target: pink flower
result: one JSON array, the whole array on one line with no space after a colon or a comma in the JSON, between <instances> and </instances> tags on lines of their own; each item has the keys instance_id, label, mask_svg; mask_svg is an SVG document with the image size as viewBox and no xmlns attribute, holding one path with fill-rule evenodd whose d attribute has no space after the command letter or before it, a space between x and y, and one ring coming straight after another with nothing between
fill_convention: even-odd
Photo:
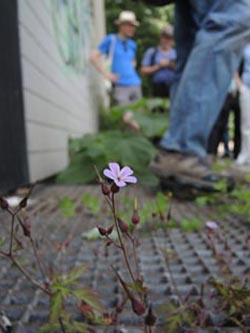
<instances>
[{"instance_id":1,"label":"pink flower","mask_svg":"<svg viewBox=\"0 0 250 333\"><path fill-rule=\"evenodd\" d=\"M206 227L211 230L214 231L219 227L217 223L213 221L207 221L206 223Z\"/></svg>"},{"instance_id":2,"label":"pink flower","mask_svg":"<svg viewBox=\"0 0 250 333\"><path fill-rule=\"evenodd\" d=\"M110 164L109 162L109 169L105 169L103 172L106 177L113 180L115 184L119 187L123 187L126 186L126 183L135 183L137 182L137 178L133 176L132 177L133 171L130 167L126 166L121 169L119 164L115 162L111 162Z\"/></svg>"}]
</instances>

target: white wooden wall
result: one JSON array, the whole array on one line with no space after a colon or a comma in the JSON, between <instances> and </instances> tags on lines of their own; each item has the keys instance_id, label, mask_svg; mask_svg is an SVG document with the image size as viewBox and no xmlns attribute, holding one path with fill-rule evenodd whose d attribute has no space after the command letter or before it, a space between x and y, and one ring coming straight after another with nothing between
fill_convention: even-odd
<instances>
[{"instance_id":1,"label":"white wooden wall","mask_svg":"<svg viewBox=\"0 0 250 333\"><path fill-rule=\"evenodd\" d=\"M19 29L21 52L21 59L26 127L28 157L30 181L46 178L65 168L68 162L68 137L78 137L88 132L94 132L97 128L97 110L99 101L97 97L99 93L97 84L98 78L93 75L93 71L87 66L83 74L72 70L65 65L61 56L56 42L51 10L51 0L18 0L19 8ZM104 27L97 23L91 22L89 39L93 39L95 26L98 26L98 35ZM88 49L83 56L87 59L93 41L89 40ZM96 16L105 15L103 11ZM100 4L104 0L98 0Z\"/></svg>"}]
</instances>

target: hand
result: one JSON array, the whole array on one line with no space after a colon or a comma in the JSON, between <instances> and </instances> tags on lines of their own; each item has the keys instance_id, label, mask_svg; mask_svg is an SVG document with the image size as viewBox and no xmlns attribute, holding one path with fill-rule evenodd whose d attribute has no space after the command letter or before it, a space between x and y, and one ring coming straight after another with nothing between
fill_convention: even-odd
<instances>
[{"instance_id":1,"label":"hand","mask_svg":"<svg viewBox=\"0 0 250 333\"><path fill-rule=\"evenodd\" d=\"M160 68L163 68L169 66L169 63L171 63L167 60L163 59L161 60L160 60L159 64Z\"/></svg>"},{"instance_id":2,"label":"hand","mask_svg":"<svg viewBox=\"0 0 250 333\"><path fill-rule=\"evenodd\" d=\"M118 75L117 75L113 73L107 72L106 74L105 72L105 77L106 79L112 81L110 82L115 83L117 82L119 78Z\"/></svg>"}]
</instances>

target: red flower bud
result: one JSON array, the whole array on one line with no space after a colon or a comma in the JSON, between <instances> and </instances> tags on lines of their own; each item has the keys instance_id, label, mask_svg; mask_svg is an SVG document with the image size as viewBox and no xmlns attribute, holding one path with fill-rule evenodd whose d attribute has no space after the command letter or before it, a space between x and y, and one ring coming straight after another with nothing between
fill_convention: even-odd
<instances>
[{"instance_id":1,"label":"red flower bud","mask_svg":"<svg viewBox=\"0 0 250 333\"><path fill-rule=\"evenodd\" d=\"M23 198L19 204L20 209L21 208L25 208L27 205L28 198L26 197L24 198Z\"/></svg>"},{"instance_id":2,"label":"red flower bud","mask_svg":"<svg viewBox=\"0 0 250 333\"><path fill-rule=\"evenodd\" d=\"M123 306L124 305L120 304L116 306L116 311L117 313L121 313L123 310Z\"/></svg>"},{"instance_id":3,"label":"red flower bud","mask_svg":"<svg viewBox=\"0 0 250 333\"><path fill-rule=\"evenodd\" d=\"M120 229L122 233L127 233L129 229L128 224L118 217L117 218L118 224Z\"/></svg>"},{"instance_id":4,"label":"red flower bud","mask_svg":"<svg viewBox=\"0 0 250 333\"><path fill-rule=\"evenodd\" d=\"M24 236L29 237L30 237L31 233L31 226L29 218L25 218L22 224L22 228L23 230Z\"/></svg>"},{"instance_id":5,"label":"red flower bud","mask_svg":"<svg viewBox=\"0 0 250 333\"><path fill-rule=\"evenodd\" d=\"M110 188L104 183L101 184L102 192L104 195L109 195L110 193Z\"/></svg>"},{"instance_id":6,"label":"red flower bud","mask_svg":"<svg viewBox=\"0 0 250 333\"><path fill-rule=\"evenodd\" d=\"M5 198L0 198L0 207L4 210L8 209L9 206L7 200L3 199Z\"/></svg>"},{"instance_id":7,"label":"red flower bud","mask_svg":"<svg viewBox=\"0 0 250 333\"><path fill-rule=\"evenodd\" d=\"M110 226L107 230L107 234L110 235L112 232L114 228L114 225Z\"/></svg>"},{"instance_id":8,"label":"red flower bud","mask_svg":"<svg viewBox=\"0 0 250 333\"><path fill-rule=\"evenodd\" d=\"M141 302L134 298L131 299L132 308L134 312L135 313L139 316L143 315L146 311L146 309L145 305Z\"/></svg>"},{"instance_id":9,"label":"red flower bud","mask_svg":"<svg viewBox=\"0 0 250 333\"><path fill-rule=\"evenodd\" d=\"M134 210L134 212L132 216L132 223L134 224L138 224L140 221L140 217L137 210Z\"/></svg>"},{"instance_id":10,"label":"red flower bud","mask_svg":"<svg viewBox=\"0 0 250 333\"><path fill-rule=\"evenodd\" d=\"M97 226L99 232L101 236L105 236L107 234L107 230L100 226Z\"/></svg>"},{"instance_id":11,"label":"red flower bud","mask_svg":"<svg viewBox=\"0 0 250 333\"><path fill-rule=\"evenodd\" d=\"M111 187L111 189L112 193L116 193L119 192L120 189L114 182Z\"/></svg>"}]
</instances>

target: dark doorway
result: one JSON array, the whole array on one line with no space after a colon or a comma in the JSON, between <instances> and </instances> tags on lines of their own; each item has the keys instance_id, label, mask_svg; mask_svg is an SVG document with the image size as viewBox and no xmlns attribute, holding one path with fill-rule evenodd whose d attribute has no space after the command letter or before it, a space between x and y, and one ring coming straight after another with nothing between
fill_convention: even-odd
<instances>
[{"instance_id":1,"label":"dark doorway","mask_svg":"<svg viewBox=\"0 0 250 333\"><path fill-rule=\"evenodd\" d=\"M20 54L18 28L18 15L17 0L0 0L0 43L1 47L0 56L0 193L8 191L28 181L28 175L27 160L23 102L20 58Z\"/></svg>"}]
</instances>

